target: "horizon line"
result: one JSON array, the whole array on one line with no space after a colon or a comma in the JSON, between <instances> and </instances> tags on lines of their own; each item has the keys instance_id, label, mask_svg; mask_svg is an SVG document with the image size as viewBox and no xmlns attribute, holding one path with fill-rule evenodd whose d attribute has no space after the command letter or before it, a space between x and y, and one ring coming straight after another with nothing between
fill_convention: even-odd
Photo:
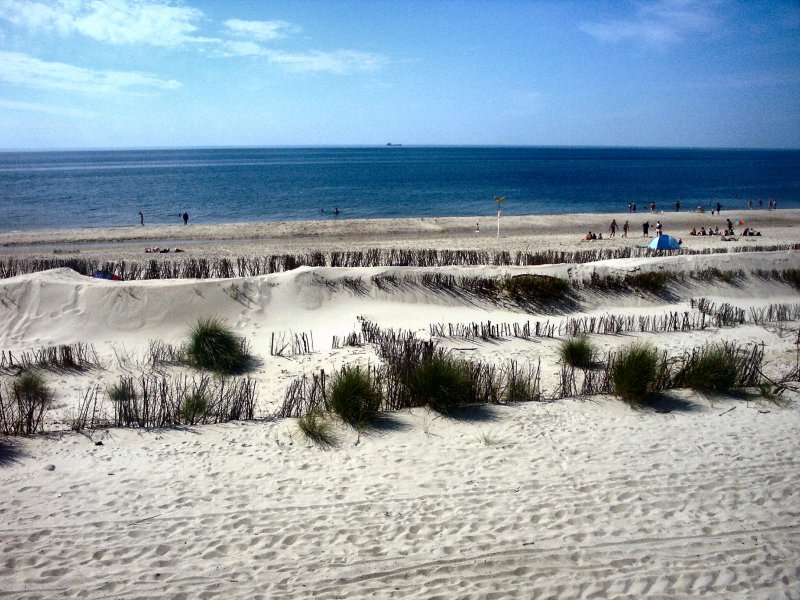
<instances>
[{"instance_id":1,"label":"horizon line","mask_svg":"<svg viewBox=\"0 0 800 600\"><path fill-rule=\"evenodd\" d=\"M385 143L383 144L287 144L265 145L219 145L155 146L119 146L34 148L0 148L0 153L86 152L157 151L202 150L311 149L374 149L385 148L395 150L406 148L525 148L548 149L624 149L647 150L708 150L731 151L800 151L800 147L732 146L668 146L646 145L595 145L529 144L423 144Z\"/></svg>"}]
</instances>

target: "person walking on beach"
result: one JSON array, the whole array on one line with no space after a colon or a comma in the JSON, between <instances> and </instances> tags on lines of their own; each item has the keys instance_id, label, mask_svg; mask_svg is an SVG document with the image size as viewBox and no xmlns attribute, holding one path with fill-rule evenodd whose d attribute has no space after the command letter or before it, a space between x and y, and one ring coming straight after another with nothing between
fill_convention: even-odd
<instances>
[{"instance_id":1,"label":"person walking on beach","mask_svg":"<svg viewBox=\"0 0 800 600\"><path fill-rule=\"evenodd\" d=\"M617 227L617 223L615 219L612 219L612 221L609 228L610 230L610 238L614 238Z\"/></svg>"},{"instance_id":2,"label":"person walking on beach","mask_svg":"<svg viewBox=\"0 0 800 600\"><path fill-rule=\"evenodd\" d=\"M629 228L629 224L628 220L626 220L623 225L622 228L623 234L623 238L627 238L627 236Z\"/></svg>"},{"instance_id":3,"label":"person walking on beach","mask_svg":"<svg viewBox=\"0 0 800 600\"><path fill-rule=\"evenodd\" d=\"M649 221L647 221L642 224L643 236L644 237L648 237L649 231Z\"/></svg>"},{"instance_id":4,"label":"person walking on beach","mask_svg":"<svg viewBox=\"0 0 800 600\"><path fill-rule=\"evenodd\" d=\"M189 216L188 212L184 212L182 216L184 224L184 225L188 225Z\"/></svg>"},{"instance_id":5,"label":"person walking on beach","mask_svg":"<svg viewBox=\"0 0 800 600\"><path fill-rule=\"evenodd\" d=\"M140 218L140 222L141 226L144 226L144 216L142 212L140 210L139 214Z\"/></svg>"}]
</instances>

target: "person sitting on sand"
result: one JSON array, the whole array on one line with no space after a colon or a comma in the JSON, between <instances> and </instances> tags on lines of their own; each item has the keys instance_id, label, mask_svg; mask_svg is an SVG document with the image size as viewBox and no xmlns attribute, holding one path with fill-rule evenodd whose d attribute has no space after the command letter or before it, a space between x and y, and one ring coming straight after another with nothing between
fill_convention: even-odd
<instances>
[{"instance_id":1,"label":"person sitting on sand","mask_svg":"<svg viewBox=\"0 0 800 600\"><path fill-rule=\"evenodd\" d=\"M588 232L584 238L584 240L589 241L593 239L593 233L590 231L588 231Z\"/></svg>"},{"instance_id":2,"label":"person sitting on sand","mask_svg":"<svg viewBox=\"0 0 800 600\"><path fill-rule=\"evenodd\" d=\"M718 227L719 226L715 226L714 231L714 235L719 235L720 233Z\"/></svg>"},{"instance_id":3,"label":"person sitting on sand","mask_svg":"<svg viewBox=\"0 0 800 600\"><path fill-rule=\"evenodd\" d=\"M691 231L690 230L690 235L694 236L698 235L697 232L696 227L693 227Z\"/></svg>"},{"instance_id":4,"label":"person sitting on sand","mask_svg":"<svg viewBox=\"0 0 800 600\"><path fill-rule=\"evenodd\" d=\"M601 240L603 239L603 235L602 232L597 235L596 239Z\"/></svg>"},{"instance_id":5,"label":"person sitting on sand","mask_svg":"<svg viewBox=\"0 0 800 600\"><path fill-rule=\"evenodd\" d=\"M702 236L706 236L707 234L705 228L701 226L701 227L699 235Z\"/></svg>"}]
</instances>

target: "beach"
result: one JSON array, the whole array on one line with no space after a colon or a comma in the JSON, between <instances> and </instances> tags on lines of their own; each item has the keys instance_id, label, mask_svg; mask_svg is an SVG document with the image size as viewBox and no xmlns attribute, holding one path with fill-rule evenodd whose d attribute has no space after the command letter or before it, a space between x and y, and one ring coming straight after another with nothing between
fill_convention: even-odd
<instances>
[{"instance_id":1,"label":"beach","mask_svg":"<svg viewBox=\"0 0 800 600\"><path fill-rule=\"evenodd\" d=\"M87 597L438 598L558 598L655 597L793 598L800 595L800 412L796 381L789 379L777 398L754 386L721 394L669 388L651 405L633 409L612 394L565 394L558 347L583 327L601 358L641 341L676 359L708 344L731 344L764 354L760 370L774 384L797 369L800 292L791 279L800 267L800 210L741 210L717 214L688 212L507 216L492 217L296 221L211 225L0 232L0 262L25 264L66 259L113 263L260 260L271 256L319 254L319 265L231 278L107 280L81 275L67 268L27 271L0 281L0 350L18 357L39 348L80 343L91 345L96 364L81 370L43 369L41 375L54 392L43 435L7 438L0 451L1 595L11 598ZM374 342L342 343L349 334L365 334L364 322L386 331L403 331L436 343L451 355L501 370L510 362L539 370L537 401L491 404L444 416L424 406L383 413L371 429L358 430L332 419L336 443L324 448L301 434L295 417L276 418L293 380L351 365L370 367L383 363ZM82 398L96 389L98 414L112 412L105 391L122 377L200 378L198 370L171 364L156 370L147 357L154 340L180 347L194 321L219 317L247 341L257 361L247 375L258 390L253 420L153 428L101 426L70 431ZM568 300L525 302L485 293L486 280L506 281L522 275L551 276L570 282ZM435 267L400 263L331 267L333 253L377 251L438 252ZM645 252L658 220L684 250L660 256ZM643 274L668 274L661 289L596 284ZM724 227L727 217L735 223L735 239L688 235L692 227ZM608 240L610 220L631 225ZM476 265L445 250L492 260ZM6 395L15 372L9 368L1 374ZM584 240L589 230L603 234L603 240ZM737 235L748 226L761 236Z\"/></svg>"}]
</instances>

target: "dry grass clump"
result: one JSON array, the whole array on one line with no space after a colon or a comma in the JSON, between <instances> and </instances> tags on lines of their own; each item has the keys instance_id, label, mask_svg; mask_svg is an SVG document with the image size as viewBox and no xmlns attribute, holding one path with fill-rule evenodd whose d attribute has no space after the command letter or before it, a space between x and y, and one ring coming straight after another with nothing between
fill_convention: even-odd
<instances>
[{"instance_id":1,"label":"dry grass clump","mask_svg":"<svg viewBox=\"0 0 800 600\"><path fill-rule=\"evenodd\" d=\"M369 373L359 367L348 367L344 368L334 379L331 385L329 400L329 407L334 412L345 422L360 429L368 425L377 415L380 409L382 398L380 392L374 385Z\"/></svg>"},{"instance_id":2,"label":"dry grass clump","mask_svg":"<svg viewBox=\"0 0 800 600\"><path fill-rule=\"evenodd\" d=\"M222 374L234 374L244 372L249 366L252 359L245 339L238 337L222 320L211 318L199 320L191 329L188 343L186 347L186 357L192 366Z\"/></svg>"}]
</instances>

